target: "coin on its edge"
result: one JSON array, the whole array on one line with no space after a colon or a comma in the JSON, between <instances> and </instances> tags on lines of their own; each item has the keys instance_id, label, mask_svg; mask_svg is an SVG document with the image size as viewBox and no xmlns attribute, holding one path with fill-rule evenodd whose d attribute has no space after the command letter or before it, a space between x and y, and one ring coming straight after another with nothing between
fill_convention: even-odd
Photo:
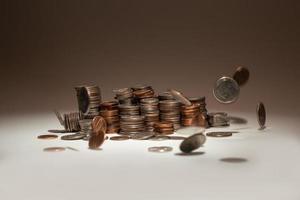
<instances>
[{"instance_id":1,"label":"coin on its edge","mask_svg":"<svg viewBox=\"0 0 300 200\"><path fill-rule=\"evenodd\" d=\"M62 147L46 147L48 148L44 148L43 151L48 152L61 152L66 150L66 148Z\"/></svg>"},{"instance_id":2,"label":"coin on its edge","mask_svg":"<svg viewBox=\"0 0 300 200\"><path fill-rule=\"evenodd\" d=\"M206 136L201 133L197 133L190 136L182 141L179 148L180 148L181 151L185 153L189 153L197 149L203 145L206 141Z\"/></svg>"},{"instance_id":3,"label":"coin on its edge","mask_svg":"<svg viewBox=\"0 0 300 200\"><path fill-rule=\"evenodd\" d=\"M95 116L93 119L91 124L94 132L96 133L100 131L104 132L105 133L107 129L107 124L105 120L102 116Z\"/></svg>"},{"instance_id":4,"label":"coin on its edge","mask_svg":"<svg viewBox=\"0 0 300 200\"><path fill-rule=\"evenodd\" d=\"M36 138L41 139L49 140L58 138L58 136L53 134L43 134L45 135L40 135Z\"/></svg>"},{"instance_id":5,"label":"coin on its edge","mask_svg":"<svg viewBox=\"0 0 300 200\"><path fill-rule=\"evenodd\" d=\"M261 102L259 102L257 106L257 111L256 109L258 122L259 124L261 129L264 129L265 128L266 118L266 110L264 104Z\"/></svg>"},{"instance_id":6,"label":"coin on its edge","mask_svg":"<svg viewBox=\"0 0 300 200\"><path fill-rule=\"evenodd\" d=\"M232 132L210 132L205 134L207 135L205 136L214 137L228 137L232 136Z\"/></svg>"},{"instance_id":7,"label":"coin on its edge","mask_svg":"<svg viewBox=\"0 0 300 200\"><path fill-rule=\"evenodd\" d=\"M149 152L153 152L160 153L169 152L173 150L173 148L168 146L157 146L153 147L149 147L148 150Z\"/></svg>"},{"instance_id":8,"label":"coin on its edge","mask_svg":"<svg viewBox=\"0 0 300 200\"><path fill-rule=\"evenodd\" d=\"M89 139L89 148L92 149L96 149L100 147L103 143L105 139L105 133L102 131L98 131L97 134L92 134L90 138Z\"/></svg>"}]
</instances>

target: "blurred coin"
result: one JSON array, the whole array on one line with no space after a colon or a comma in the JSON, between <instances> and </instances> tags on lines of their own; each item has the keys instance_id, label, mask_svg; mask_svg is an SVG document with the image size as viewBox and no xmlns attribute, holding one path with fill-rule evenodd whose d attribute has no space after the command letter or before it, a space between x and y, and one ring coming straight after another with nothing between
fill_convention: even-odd
<instances>
[{"instance_id":1,"label":"blurred coin","mask_svg":"<svg viewBox=\"0 0 300 200\"><path fill-rule=\"evenodd\" d=\"M207 135L205 136L214 137L228 137L232 136L232 132L210 132L205 134Z\"/></svg>"},{"instance_id":2,"label":"blurred coin","mask_svg":"<svg viewBox=\"0 0 300 200\"><path fill-rule=\"evenodd\" d=\"M130 135L131 139L138 140L147 140L153 137L154 137L155 133L153 132L143 132L139 133L133 134Z\"/></svg>"},{"instance_id":3,"label":"blurred coin","mask_svg":"<svg viewBox=\"0 0 300 200\"><path fill-rule=\"evenodd\" d=\"M168 146L157 146L153 147L149 147L148 150L150 152L155 152L160 153L169 152L173 150L173 148Z\"/></svg>"},{"instance_id":4,"label":"blurred coin","mask_svg":"<svg viewBox=\"0 0 300 200\"><path fill-rule=\"evenodd\" d=\"M47 131L50 133L70 133L70 131L64 130L56 130L52 129Z\"/></svg>"},{"instance_id":5,"label":"blurred coin","mask_svg":"<svg viewBox=\"0 0 300 200\"><path fill-rule=\"evenodd\" d=\"M157 141L161 141L170 139L168 138L170 137L163 135L157 135L154 137L150 138L150 140Z\"/></svg>"},{"instance_id":6,"label":"blurred coin","mask_svg":"<svg viewBox=\"0 0 300 200\"><path fill-rule=\"evenodd\" d=\"M84 87L78 87L76 88L75 88L77 92L78 103L79 109L82 113L87 114L88 112L88 110L90 102L88 92L86 88Z\"/></svg>"},{"instance_id":7,"label":"blurred coin","mask_svg":"<svg viewBox=\"0 0 300 200\"><path fill-rule=\"evenodd\" d=\"M59 152L64 151L67 149L63 147L46 147L48 148L44 148L43 151L48 152Z\"/></svg>"},{"instance_id":8,"label":"blurred coin","mask_svg":"<svg viewBox=\"0 0 300 200\"><path fill-rule=\"evenodd\" d=\"M219 79L215 83L213 91L214 96L220 103L224 103L226 104L235 102L238 98L239 97L240 89L238 83L233 79L229 77L223 77Z\"/></svg>"},{"instance_id":9,"label":"blurred coin","mask_svg":"<svg viewBox=\"0 0 300 200\"><path fill-rule=\"evenodd\" d=\"M71 147L69 147L69 146L64 148L74 151L80 151L78 149Z\"/></svg>"},{"instance_id":10,"label":"blurred coin","mask_svg":"<svg viewBox=\"0 0 300 200\"><path fill-rule=\"evenodd\" d=\"M81 133L77 133L75 134L65 135L60 138L63 140L80 140L84 138L85 136L86 138L86 134Z\"/></svg>"},{"instance_id":11,"label":"blurred coin","mask_svg":"<svg viewBox=\"0 0 300 200\"><path fill-rule=\"evenodd\" d=\"M96 134L92 134L89 139L89 148L92 149L96 149L100 147L103 143L105 139L105 133L102 131L100 131Z\"/></svg>"},{"instance_id":12,"label":"blurred coin","mask_svg":"<svg viewBox=\"0 0 300 200\"><path fill-rule=\"evenodd\" d=\"M186 137L180 136L169 136L167 137L171 140L182 140L186 139Z\"/></svg>"},{"instance_id":13,"label":"blurred coin","mask_svg":"<svg viewBox=\"0 0 300 200\"><path fill-rule=\"evenodd\" d=\"M106 133L107 128L107 124L104 118L100 116L97 116L93 118L92 122L91 126L92 125L93 132L98 133L99 131L102 132Z\"/></svg>"},{"instance_id":14,"label":"blurred coin","mask_svg":"<svg viewBox=\"0 0 300 200\"><path fill-rule=\"evenodd\" d=\"M182 141L182 143L180 145L180 150L185 153L189 153L197 149L205 143L206 139L205 135L204 135L201 133L197 133L189 137Z\"/></svg>"},{"instance_id":15,"label":"blurred coin","mask_svg":"<svg viewBox=\"0 0 300 200\"><path fill-rule=\"evenodd\" d=\"M114 136L110 137L110 140L121 141L125 140L129 140L130 138L130 136L124 135L120 136Z\"/></svg>"},{"instance_id":16,"label":"blurred coin","mask_svg":"<svg viewBox=\"0 0 300 200\"><path fill-rule=\"evenodd\" d=\"M178 91L174 90L175 89L170 89L169 91L172 96L178 101L185 105L189 106L193 104L184 96Z\"/></svg>"},{"instance_id":17,"label":"blurred coin","mask_svg":"<svg viewBox=\"0 0 300 200\"><path fill-rule=\"evenodd\" d=\"M50 134L46 134L44 135L40 135L36 138L41 139L49 140L58 138L58 136L56 135Z\"/></svg>"},{"instance_id":18,"label":"blurred coin","mask_svg":"<svg viewBox=\"0 0 300 200\"><path fill-rule=\"evenodd\" d=\"M258 122L259 124L261 129L264 129L265 128L266 118L266 110L264 104L261 102L259 102L257 106L257 111L256 109Z\"/></svg>"},{"instance_id":19,"label":"blurred coin","mask_svg":"<svg viewBox=\"0 0 300 200\"><path fill-rule=\"evenodd\" d=\"M61 125L64 125L64 121L60 113L56 110L54 110L54 112L59 121Z\"/></svg>"},{"instance_id":20,"label":"blurred coin","mask_svg":"<svg viewBox=\"0 0 300 200\"><path fill-rule=\"evenodd\" d=\"M247 68L240 66L236 69L236 70L233 76L233 79L237 82L239 86L243 86L244 85L248 82L250 74L249 70Z\"/></svg>"}]
</instances>

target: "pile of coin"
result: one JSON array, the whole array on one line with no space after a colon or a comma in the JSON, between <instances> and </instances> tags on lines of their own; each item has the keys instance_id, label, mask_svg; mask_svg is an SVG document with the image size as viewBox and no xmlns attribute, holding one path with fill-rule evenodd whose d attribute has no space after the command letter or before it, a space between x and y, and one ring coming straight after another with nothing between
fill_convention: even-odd
<instances>
[{"instance_id":1,"label":"pile of coin","mask_svg":"<svg viewBox=\"0 0 300 200\"><path fill-rule=\"evenodd\" d=\"M145 118L145 123L147 132L148 131L153 131L153 125L157 122L159 122L159 110L158 105L159 101L158 98L156 98L152 97L154 98L149 98L141 99L140 101L140 105L141 113Z\"/></svg>"},{"instance_id":2,"label":"pile of coin","mask_svg":"<svg viewBox=\"0 0 300 200\"><path fill-rule=\"evenodd\" d=\"M174 132L174 126L172 122L158 122L154 124L154 132L158 133L160 135L166 135L173 134Z\"/></svg>"},{"instance_id":3,"label":"pile of coin","mask_svg":"<svg viewBox=\"0 0 300 200\"><path fill-rule=\"evenodd\" d=\"M210 126L212 127L216 127L229 126L230 124L230 118L229 118L227 113L223 112L217 112L215 113L209 113L208 116L208 121Z\"/></svg>"},{"instance_id":4,"label":"pile of coin","mask_svg":"<svg viewBox=\"0 0 300 200\"><path fill-rule=\"evenodd\" d=\"M94 85L92 86L79 86L75 87L76 93L77 93L77 97L79 109L83 114L84 116L84 118L88 118L92 119L95 116L99 115L99 106L101 102L101 92L99 87Z\"/></svg>"},{"instance_id":5,"label":"pile of coin","mask_svg":"<svg viewBox=\"0 0 300 200\"><path fill-rule=\"evenodd\" d=\"M137 103L137 101L133 94L133 90L130 88L123 88L119 89L116 89L112 91L116 94L115 100L116 98L119 102L119 104L129 105L133 105Z\"/></svg>"},{"instance_id":6,"label":"pile of coin","mask_svg":"<svg viewBox=\"0 0 300 200\"><path fill-rule=\"evenodd\" d=\"M134 96L141 100L141 99L154 97L155 93L152 87L151 86L143 85L137 85L133 87L132 86Z\"/></svg>"},{"instance_id":7,"label":"pile of coin","mask_svg":"<svg viewBox=\"0 0 300 200\"><path fill-rule=\"evenodd\" d=\"M145 118L144 116L136 115L124 115L120 117L120 127L121 129L120 134L130 134L137 133L145 131Z\"/></svg>"},{"instance_id":8,"label":"pile of coin","mask_svg":"<svg viewBox=\"0 0 300 200\"><path fill-rule=\"evenodd\" d=\"M86 136L89 136L91 134L92 130L92 125L91 127L92 119L81 119L83 120L79 120L80 129L80 133L86 134Z\"/></svg>"},{"instance_id":9,"label":"pile of coin","mask_svg":"<svg viewBox=\"0 0 300 200\"><path fill-rule=\"evenodd\" d=\"M175 100L164 100L159 102L160 120L163 122L172 122L176 130L180 128L180 111L181 103Z\"/></svg>"},{"instance_id":10,"label":"pile of coin","mask_svg":"<svg viewBox=\"0 0 300 200\"><path fill-rule=\"evenodd\" d=\"M118 102L116 101L107 101L100 104L100 114L105 120L107 124L106 134L107 133L118 133L120 129L119 111Z\"/></svg>"},{"instance_id":11,"label":"pile of coin","mask_svg":"<svg viewBox=\"0 0 300 200\"><path fill-rule=\"evenodd\" d=\"M200 104L193 104L189 106L185 105L182 105L181 108L181 124L184 126L194 126L198 125L198 120L200 113Z\"/></svg>"},{"instance_id":12,"label":"pile of coin","mask_svg":"<svg viewBox=\"0 0 300 200\"><path fill-rule=\"evenodd\" d=\"M79 112L76 112L72 113L64 114L64 124L63 124L66 131L73 132L79 131L80 129L79 120L83 119L82 118L82 114Z\"/></svg>"},{"instance_id":13,"label":"pile of coin","mask_svg":"<svg viewBox=\"0 0 300 200\"><path fill-rule=\"evenodd\" d=\"M199 126L208 128L209 127L208 122L208 116L207 114L208 112L206 108L206 100L205 102L206 98L204 97L191 97L187 99L193 104L199 104L200 106L200 113L198 119L198 124Z\"/></svg>"}]
</instances>

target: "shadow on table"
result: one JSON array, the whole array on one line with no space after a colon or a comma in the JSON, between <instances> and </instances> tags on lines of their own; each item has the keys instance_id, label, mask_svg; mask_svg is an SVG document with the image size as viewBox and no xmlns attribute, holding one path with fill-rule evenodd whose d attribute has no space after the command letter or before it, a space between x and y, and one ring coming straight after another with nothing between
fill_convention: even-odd
<instances>
[{"instance_id":1,"label":"shadow on table","mask_svg":"<svg viewBox=\"0 0 300 200\"><path fill-rule=\"evenodd\" d=\"M180 152L182 153L175 153L176 156L193 156L202 155L206 153L204 152L198 152L184 153Z\"/></svg>"},{"instance_id":2,"label":"shadow on table","mask_svg":"<svg viewBox=\"0 0 300 200\"><path fill-rule=\"evenodd\" d=\"M229 116L230 123L235 124L246 124L249 122L245 119L240 117L234 116Z\"/></svg>"},{"instance_id":3,"label":"shadow on table","mask_svg":"<svg viewBox=\"0 0 300 200\"><path fill-rule=\"evenodd\" d=\"M248 162L248 159L239 157L227 157L225 158L221 158L220 160L221 162L234 163L243 163Z\"/></svg>"}]
</instances>

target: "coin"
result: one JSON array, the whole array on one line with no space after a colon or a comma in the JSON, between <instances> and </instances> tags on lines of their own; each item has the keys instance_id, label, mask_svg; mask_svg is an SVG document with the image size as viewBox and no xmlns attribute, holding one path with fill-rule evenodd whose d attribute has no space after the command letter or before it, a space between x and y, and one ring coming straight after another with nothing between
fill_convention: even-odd
<instances>
[{"instance_id":1,"label":"coin","mask_svg":"<svg viewBox=\"0 0 300 200\"><path fill-rule=\"evenodd\" d=\"M257 117L260 128L263 129L265 128L266 118L266 110L264 104L261 102L259 102L257 106L256 113L257 111Z\"/></svg>"},{"instance_id":2,"label":"coin","mask_svg":"<svg viewBox=\"0 0 300 200\"><path fill-rule=\"evenodd\" d=\"M224 103L227 104L235 102L238 98L239 97L240 89L238 83L233 79L229 77L223 77L219 79L215 83L213 91L214 96L220 103Z\"/></svg>"},{"instance_id":3,"label":"coin","mask_svg":"<svg viewBox=\"0 0 300 200\"><path fill-rule=\"evenodd\" d=\"M205 134L207 135L205 136L214 137L228 137L232 136L232 132L210 132Z\"/></svg>"},{"instance_id":4,"label":"coin","mask_svg":"<svg viewBox=\"0 0 300 200\"><path fill-rule=\"evenodd\" d=\"M153 152L160 153L169 152L173 150L173 148L168 146L157 146L153 147L149 147L148 150L149 152Z\"/></svg>"},{"instance_id":5,"label":"coin","mask_svg":"<svg viewBox=\"0 0 300 200\"><path fill-rule=\"evenodd\" d=\"M96 149L100 147L103 143L105 139L105 133L102 131L100 131L96 134L92 134L90 138L89 139L89 148L92 149Z\"/></svg>"},{"instance_id":6,"label":"coin","mask_svg":"<svg viewBox=\"0 0 300 200\"><path fill-rule=\"evenodd\" d=\"M84 138L85 136L86 138L86 134L80 133L74 133L76 134L65 135L61 137L61 140L80 140Z\"/></svg>"},{"instance_id":7,"label":"coin","mask_svg":"<svg viewBox=\"0 0 300 200\"><path fill-rule=\"evenodd\" d=\"M67 149L63 147L46 147L48 148L44 148L43 151L48 152L59 152L64 151Z\"/></svg>"},{"instance_id":8,"label":"coin","mask_svg":"<svg viewBox=\"0 0 300 200\"><path fill-rule=\"evenodd\" d=\"M41 139L49 140L58 138L58 136L56 135L50 134L46 134L44 135L40 135L36 138Z\"/></svg>"},{"instance_id":9,"label":"coin","mask_svg":"<svg viewBox=\"0 0 300 200\"><path fill-rule=\"evenodd\" d=\"M114 136L110 137L110 140L118 141L129 140L130 138L130 136L124 135L120 136Z\"/></svg>"},{"instance_id":10,"label":"coin","mask_svg":"<svg viewBox=\"0 0 300 200\"><path fill-rule=\"evenodd\" d=\"M170 89L169 91L172 96L178 101L185 105L189 106L193 104L184 96L178 91L174 90L175 89Z\"/></svg>"},{"instance_id":11,"label":"coin","mask_svg":"<svg viewBox=\"0 0 300 200\"><path fill-rule=\"evenodd\" d=\"M154 137L155 133L153 132L143 132L139 133L133 134L130 135L131 139L138 140L147 140L153 137Z\"/></svg>"},{"instance_id":12,"label":"coin","mask_svg":"<svg viewBox=\"0 0 300 200\"><path fill-rule=\"evenodd\" d=\"M59 121L61 125L64 125L64 121L60 113L56 110L54 110L54 112Z\"/></svg>"},{"instance_id":13,"label":"coin","mask_svg":"<svg viewBox=\"0 0 300 200\"><path fill-rule=\"evenodd\" d=\"M61 130L51 129L47 131L50 133L69 133L70 131L65 130Z\"/></svg>"},{"instance_id":14,"label":"coin","mask_svg":"<svg viewBox=\"0 0 300 200\"><path fill-rule=\"evenodd\" d=\"M93 132L98 133L100 131L106 133L107 128L107 124L104 118L100 116L97 116L93 118L92 122L91 126L92 125Z\"/></svg>"},{"instance_id":15,"label":"coin","mask_svg":"<svg viewBox=\"0 0 300 200\"><path fill-rule=\"evenodd\" d=\"M206 139L205 135L204 135L201 133L197 133L183 140L180 145L180 150L185 153L189 153L197 149L205 143Z\"/></svg>"},{"instance_id":16,"label":"coin","mask_svg":"<svg viewBox=\"0 0 300 200\"><path fill-rule=\"evenodd\" d=\"M249 70L247 68L240 66L236 69L236 70L234 74L233 75L233 79L237 82L239 86L243 86L244 85L248 82L250 74Z\"/></svg>"},{"instance_id":17,"label":"coin","mask_svg":"<svg viewBox=\"0 0 300 200\"><path fill-rule=\"evenodd\" d=\"M157 141L161 141L170 139L169 138L169 136L163 135L157 135L154 137L150 138L150 140Z\"/></svg>"}]
</instances>

